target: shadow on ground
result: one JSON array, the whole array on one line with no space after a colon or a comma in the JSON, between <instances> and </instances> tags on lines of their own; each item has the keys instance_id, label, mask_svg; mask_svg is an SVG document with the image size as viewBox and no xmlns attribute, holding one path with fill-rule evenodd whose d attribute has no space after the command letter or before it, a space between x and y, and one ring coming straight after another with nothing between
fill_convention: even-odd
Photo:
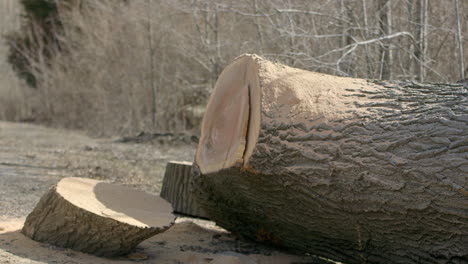
<instances>
[{"instance_id":1,"label":"shadow on ground","mask_svg":"<svg viewBox=\"0 0 468 264\"><path fill-rule=\"evenodd\" d=\"M133 263L137 262L148 263L161 263L180 264L185 263L236 264L244 263L248 264L263 263L318 263L322 264L329 263L313 257L297 256L288 254L254 243L238 239L225 231L212 225L211 222L200 220L187 221L179 219L177 223L167 231L143 242L130 255L111 259L102 258L33 241L20 232L24 219L7 223L0 223L0 245L0 257L4 260L13 263L101 263Z\"/></svg>"}]
</instances>

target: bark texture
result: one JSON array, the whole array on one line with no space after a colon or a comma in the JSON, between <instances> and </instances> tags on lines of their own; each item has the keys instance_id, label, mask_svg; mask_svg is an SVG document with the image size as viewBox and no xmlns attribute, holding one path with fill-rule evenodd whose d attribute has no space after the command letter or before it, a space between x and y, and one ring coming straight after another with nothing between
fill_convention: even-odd
<instances>
[{"instance_id":1,"label":"bark texture","mask_svg":"<svg viewBox=\"0 0 468 264\"><path fill-rule=\"evenodd\" d=\"M167 202L158 197L147 194L135 195L136 191L128 191L122 187L88 179L74 178L65 178L47 192L41 199L35 208L28 216L22 230L23 234L34 240L99 256L111 257L126 254L144 240L168 229L173 223L175 218L171 213L172 209ZM116 203L126 204L125 199L138 199L133 201L133 205L140 203L144 205L138 207L128 208L128 210L119 210L100 196L107 196L106 192L111 192L123 200ZM94 195L103 202L105 207L95 203L94 199L90 199L85 202L88 208L84 208L77 203L75 195L81 196L84 200ZM144 203L157 200L160 211L155 213L145 212L150 208L145 208ZM85 188L76 188L72 185L78 181L88 184ZM145 218L153 218L152 225L145 224ZM104 188L95 186L98 184L105 184ZM65 189L72 190L72 192L66 191L60 192ZM144 197L147 201L139 198ZM99 193L101 188L103 192Z\"/></svg>"},{"instance_id":2,"label":"bark texture","mask_svg":"<svg viewBox=\"0 0 468 264\"><path fill-rule=\"evenodd\" d=\"M193 191L191 183L192 175L192 163L177 161L171 161L167 163L160 196L172 204L174 212L202 218L207 218L206 214L202 208L201 209L193 196Z\"/></svg>"},{"instance_id":3,"label":"bark texture","mask_svg":"<svg viewBox=\"0 0 468 264\"><path fill-rule=\"evenodd\" d=\"M213 140L211 118L217 114L210 111L211 100L220 100L217 85L211 97L202 126L202 133L194 168L196 195L209 217L222 227L247 237L300 251L323 256L348 263L468 263L468 87L461 84L428 84L397 82L379 82L329 76L300 70L269 62L256 56L243 55L225 69L217 83L222 84L227 75L242 71L232 71L234 65L257 65L244 68L256 71L236 77L241 79L248 75L255 75L259 85L249 85L249 95L260 94L258 98L250 96L250 114L260 111L258 126L247 117L247 132L238 136L251 135L255 129L259 137L246 137L243 157L231 166L215 166L204 152L217 151L220 156L222 147ZM252 109L256 99L260 110Z\"/></svg>"}]
</instances>

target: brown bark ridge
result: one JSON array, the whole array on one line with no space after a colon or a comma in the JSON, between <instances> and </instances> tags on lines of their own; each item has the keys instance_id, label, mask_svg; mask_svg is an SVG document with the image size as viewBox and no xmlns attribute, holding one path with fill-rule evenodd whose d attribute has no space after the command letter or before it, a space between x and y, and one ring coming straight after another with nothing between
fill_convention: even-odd
<instances>
[{"instance_id":1,"label":"brown bark ridge","mask_svg":"<svg viewBox=\"0 0 468 264\"><path fill-rule=\"evenodd\" d=\"M196 196L211 219L224 228L252 239L267 241L280 246L349 263L468 263L468 87L461 84L424 84L412 82L382 82L332 76L301 70L270 62L255 55L243 55L227 66L220 76L209 101L203 123L193 171Z\"/></svg>"},{"instance_id":2,"label":"brown bark ridge","mask_svg":"<svg viewBox=\"0 0 468 264\"><path fill-rule=\"evenodd\" d=\"M202 208L201 209L193 196L193 191L191 182L192 176L192 162L174 161L170 161L167 163L160 196L172 204L174 212L187 215L203 218L207 218L206 214Z\"/></svg>"},{"instance_id":3,"label":"brown bark ridge","mask_svg":"<svg viewBox=\"0 0 468 264\"><path fill-rule=\"evenodd\" d=\"M142 241L168 229L175 221L171 205L160 197L151 195L124 187L90 179L70 177L62 179L58 184L50 189L41 199L35 208L28 216L22 230L23 234L34 240L95 255L108 257L122 255L128 253Z\"/></svg>"}]
</instances>

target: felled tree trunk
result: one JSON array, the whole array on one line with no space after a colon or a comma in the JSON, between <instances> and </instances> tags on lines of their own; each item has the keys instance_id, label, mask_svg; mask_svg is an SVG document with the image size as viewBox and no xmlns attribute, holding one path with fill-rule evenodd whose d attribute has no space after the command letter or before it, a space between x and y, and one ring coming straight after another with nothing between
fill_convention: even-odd
<instances>
[{"instance_id":1,"label":"felled tree trunk","mask_svg":"<svg viewBox=\"0 0 468 264\"><path fill-rule=\"evenodd\" d=\"M45 195L41 199L32 213L28 215L22 232L31 239L100 256L118 256L128 253L142 241L168 229L173 223L175 219L171 205L160 197L147 194L143 192L129 189L124 187L90 179L80 178L64 178Z\"/></svg>"},{"instance_id":2,"label":"felled tree trunk","mask_svg":"<svg viewBox=\"0 0 468 264\"><path fill-rule=\"evenodd\" d=\"M193 187L191 183L192 177L192 162L174 161L170 161L167 163L160 196L169 202L170 202L174 210L174 212L191 216L202 218L208 217L202 208L201 209L193 196Z\"/></svg>"},{"instance_id":3,"label":"felled tree trunk","mask_svg":"<svg viewBox=\"0 0 468 264\"><path fill-rule=\"evenodd\" d=\"M245 55L238 58L223 71L211 96L204 119L194 168L197 197L210 218L227 229L250 238L305 252L351 263L465 263L468 259L468 92L466 86L455 84L427 84L392 82L374 82L358 79L336 77L292 68L264 60L257 56Z\"/></svg>"}]
</instances>

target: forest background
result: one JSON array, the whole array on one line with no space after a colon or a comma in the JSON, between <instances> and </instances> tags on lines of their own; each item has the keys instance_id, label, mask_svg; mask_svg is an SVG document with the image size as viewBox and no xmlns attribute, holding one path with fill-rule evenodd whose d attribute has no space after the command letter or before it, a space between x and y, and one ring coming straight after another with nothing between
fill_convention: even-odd
<instances>
[{"instance_id":1,"label":"forest background","mask_svg":"<svg viewBox=\"0 0 468 264\"><path fill-rule=\"evenodd\" d=\"M0 120L37 122L51 126L85 130L97 136L128 135L146 131L197 133L208 98L222 69L236 57L244 53L255 53L272 60L303 69L341 76L377 79L448 83L465 79L468 74L468 51L465 39L468 35L468 1L452 0L187 0L1 0L0 5Z\"/></svg>"}]
</instances>

